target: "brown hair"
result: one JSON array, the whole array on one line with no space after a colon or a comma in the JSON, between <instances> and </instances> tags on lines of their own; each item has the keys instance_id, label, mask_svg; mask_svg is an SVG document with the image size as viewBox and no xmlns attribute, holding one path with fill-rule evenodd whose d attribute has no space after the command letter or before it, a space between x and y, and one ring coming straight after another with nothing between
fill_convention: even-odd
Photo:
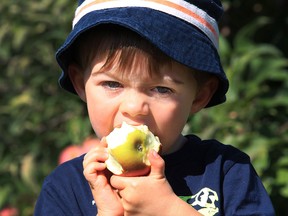
<instances>
[{"instance_id":1,"label":"brown hair","mask_svg":"<svg viewBox=\"0 0 288 216\"><path fill-rule=\"evenodd\" d=\"M154 46L147 40L136 33L126 28L114 25L105 25L91 29L77 39L73 51L72 62L76 64L84 71L90 68L92 62L97 56L105 54L107 56L106 61L101 70L109 70L116 67L122 72L122 76L128 76L134 73L133 69L135 65L143 65L143 68L148 69L147 73L141 73L141 76L147 76L151 77L156 75L162 65L167 64L172 64L173 59L164 54L163 52ZM198 72L191 69L191 73L193 73L199 85L203 84L211 75L208 73Z\"/></svg>"},{"instance_id":2,"label":"brown hair","mask_svg":"<svg viewBox=\"0 0 288 216\"><path fill-rule=\"evenodd\" d=\"M72 61L78 65L84 71L89 68L92 61L99 55L105 53L107 57L106 62L102 68L104 70L116 67L123 72L123 75L130 75L134 66L139 64L147 67L148 69L148 75L151 76L155 72L159 71L159 67L164 64L171 63L172 59L167 56L142 37L130 30L122 27L116 26L107 25L92 29L80 37L79 38L76 43L73 51L74 55Z\"/></svg>"}]
</instances>

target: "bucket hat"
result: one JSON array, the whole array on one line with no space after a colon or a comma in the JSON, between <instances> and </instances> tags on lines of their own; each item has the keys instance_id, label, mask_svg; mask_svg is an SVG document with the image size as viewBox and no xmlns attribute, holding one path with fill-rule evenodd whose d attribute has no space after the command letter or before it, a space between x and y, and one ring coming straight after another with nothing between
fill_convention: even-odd
<instances>
[{"instance_id":1,"label":"bucket hat","mask_svg":"<svg viewBox=\"0 0 288 216\"><path fill-rule=\"evenodd\" d=\"M226 93L228 89L229 83L223 70L218 52L218 42L219 32L217 23L223 13L223 9L220 1L216 0L85 0L87 1L79 0L74 19L72 30L63 44L56 53L56 59L62 70L62 73L59 79L60 86L71 93L77 94L68 76L68 67L71 62L71 54L76 39L82 34L92 28L105 24L112 24L121 26L129 29L137 33L154 45L167 55L176 61L188 67L196 70L213 74L218 77L220 82L217 90L206 107L214 106L222 103L226 101Z\"/></svg>"}]
</instances>

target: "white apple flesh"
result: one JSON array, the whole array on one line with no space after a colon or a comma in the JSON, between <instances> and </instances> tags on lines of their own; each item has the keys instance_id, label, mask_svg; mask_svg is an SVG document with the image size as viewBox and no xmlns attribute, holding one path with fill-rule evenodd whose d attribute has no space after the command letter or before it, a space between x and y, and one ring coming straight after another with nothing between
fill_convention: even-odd
<instances>
[{"instance_id":1,"label":"white apple flesh","mask_svg":"<svg viewBox=\"0 0 288 216\"><path fill-rule=\"evenodd\" d=\"M124 122L120 128L116 128L106 137L106 141L108 145L109 158L105 161L108 170L117 175L127 174L132 173L136 173L142 170L144 170L151 165L148 159L148 155L149 151L153 149L158 153L161 145L158 137L153 135L146 125L135 126L129 125Z\"/></svg>"}]
</instances>

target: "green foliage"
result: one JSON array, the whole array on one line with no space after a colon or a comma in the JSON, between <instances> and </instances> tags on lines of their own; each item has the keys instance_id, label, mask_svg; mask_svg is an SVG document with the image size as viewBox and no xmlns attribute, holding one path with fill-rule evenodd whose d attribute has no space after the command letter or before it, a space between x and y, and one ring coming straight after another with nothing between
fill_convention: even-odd
<instances>
[{"instance_id":1,"label":"green foliage","mask_svg":"<svg viewBox=\"0 0 288 216\"><path fill-rule=\"evenodd\" d=\"M64 40L71 28L71 21L77 1L63 0L48 0L28 1L15 0L0 2L0 68L1 72L0 85L0 209L6 206L14 206L18 208L21 215L32 215L35 202L40 190L44 178L57 166L58 156L65 147L72 144L79 144L92 133L84 105L78 98L59 89L57 81L60 74L60 70L54 58L55 51ZM261 3L254 1L229 1L224 1L227 15L223 19L221 31L225 37L221 38L221 54L224 66L231 83L227 103L214 108L205 110L192 118L187 126L186 131L192 131L199 134L204 138L214 137L225 143L231 144L238 147L249 154L271 197L279 215L287 215L288 187L287 180L288 176L287 97L288 80L287 73L287 37L283 23L288 21L283 1L265 1ZM275 13L269 8L276 8Z\"/></svg>"},{"instance_id":2,"label":"green foliage","mask_svg":"<svg viewBox=\"0 0 288 216\"><path fill-rule=\"evenodd\" d=\"M55 51L65 38L71 27L70 23L74 6L67 0L42 0L40 1L12 1L1 1L0 6L1 25L0 32L0 67L1 71L0 84L0 168L0 209L7 205L11 205L21 209L21 215L32 215L35 200L39 193L43 180L57 164L57 158L61 149L70 144L77 143L81 141L91 133L90 127L83 104L75 97L63 92L56 83L61 71L54 60Z\"/></svg>"}]
</instances>

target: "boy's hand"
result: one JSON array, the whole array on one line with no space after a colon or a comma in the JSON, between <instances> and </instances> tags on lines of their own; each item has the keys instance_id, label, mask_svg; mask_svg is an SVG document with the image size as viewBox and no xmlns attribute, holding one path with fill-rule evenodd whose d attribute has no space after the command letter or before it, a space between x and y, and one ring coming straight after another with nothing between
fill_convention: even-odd
<instances>
[{"instance_id":1,"label":"boy's hand","mask_svg":"<svg viewBox=\"0 0 288 216\"><path fill-rule=\"evenodd\" d=\"M178 204L180 199L176 196L166 178L164 174L164 168L165 164L163 159L156 152L152 150L149 154L149 160L151 164L151 169L150 173L146 176L136 177L125 177L117 176L113 175L110 181L112 186L117 189L122 201L122 203L125 212L124 215L164 215L173 215L178 214L176 210L179 206ZM188 207L193 209L191 206Z\"/></svg>"},{"instance_id":2,"label":"boy's hand","mask_svg":"<svg viewBox=\"0 0 288 216\"><path fill-rule=\"evenodd\" d=\"M117 216L119 215L123 216L124 212L119 196L116 189L112 188L109 182L109 172L107 172L106 167L105 161L109 157L106 149L107 145L104 139L100 141L95 140L95 148L92 148L85 156L83 162L83 166L84 170L83 173L90 186L97 208L99 216L103 216L107 215L109 216L113 215Z\"/></svg>"}]
</instances>

